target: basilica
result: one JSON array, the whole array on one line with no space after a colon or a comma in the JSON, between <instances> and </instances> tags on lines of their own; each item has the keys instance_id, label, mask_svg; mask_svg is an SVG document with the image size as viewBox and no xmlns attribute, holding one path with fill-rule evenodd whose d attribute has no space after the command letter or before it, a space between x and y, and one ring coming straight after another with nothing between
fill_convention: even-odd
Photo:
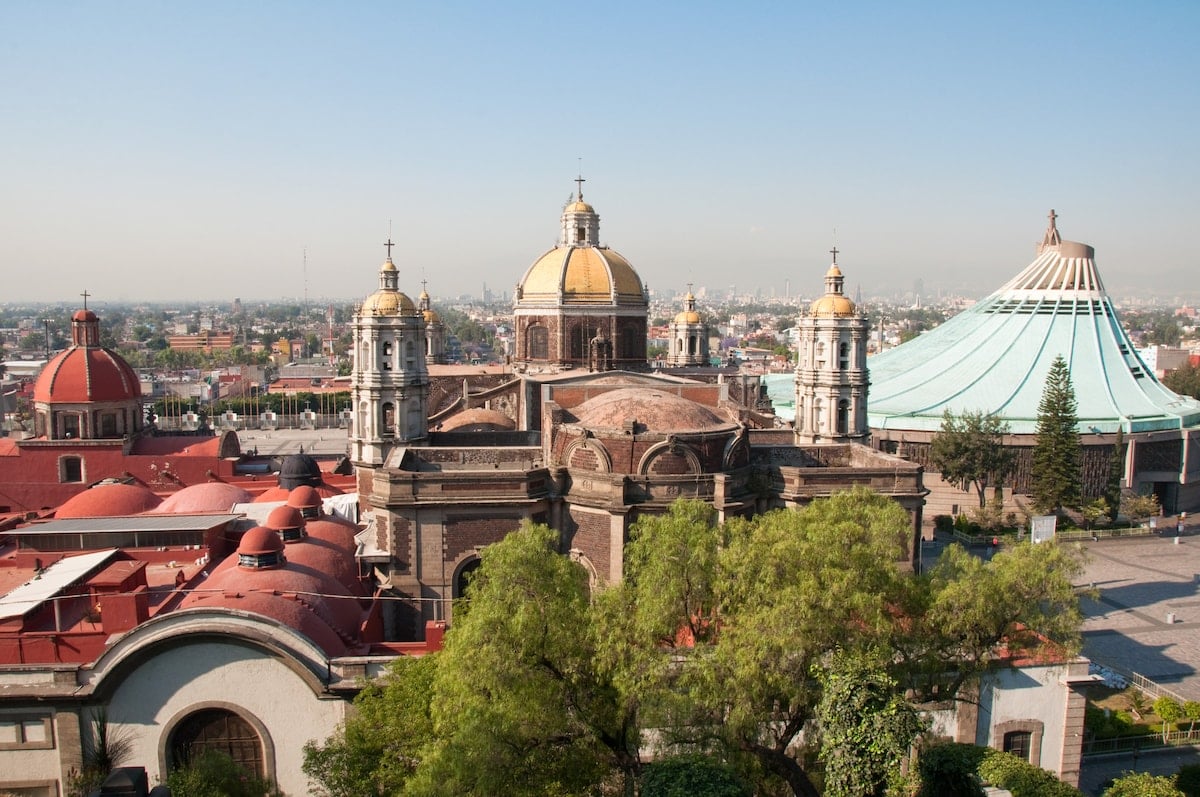
<instances>
[{"instance_id":1,"label":"basilica","mask_svg":"<svg viewBox=\"0 0 1200 797\"><path fill-rule=\"evenodd\" d=\"M674 322L670 368L651 372L646 361L647 295L642 279L629 260L600 243L600 217L579 191L561 212L559 244L533 261L515 290L516 353L513 369L500 374L428 364L424 313L400 288L400 273L389 255L379 270L379 287L362 302L354 316L353 422L349 444L368 545L364 552L379 580L409 600L396 603L389 630L400 639L420 634L429 621L448 620L482 549L525 521L544 523L559 531L561 552L579 561L598 583L619 580L630 527L643 515L663 512L678 497L709 502L721 519L799 505L852 485L868 486L899 501L913 518L907 562L916 563L925 491L920 466L866 447L866 319L843 293L843 277L835 261L826 277L826 291L800 319L802 350L796 381L798 404L808 408L794 430L766 426L742 380L706 365L707 334L690 292Z\"/></svg>"}]
</instances>

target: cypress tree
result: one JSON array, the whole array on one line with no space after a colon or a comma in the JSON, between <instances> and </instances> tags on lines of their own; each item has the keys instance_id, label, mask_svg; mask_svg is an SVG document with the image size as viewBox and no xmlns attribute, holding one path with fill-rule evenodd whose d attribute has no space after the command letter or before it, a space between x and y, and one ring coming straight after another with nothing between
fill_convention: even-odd
<instances>
[{"instance_id":1,"label":"cypress tree","mask_svg":"<svg viewBox=\"0 0 1200 797\"><path fill-rule=\"evenodd\" d=\"M1034 504L1042 512L1061 512L1062 508L1078 506L1081 495L1081 449L1077 425L1077 403L1067 364L1060 354L1052 363L1038 408L1037 440L1032 459L1032 483Z\"/></svg>"},{"instance_id":2,"label":"cypress tree","mask_svg":"<svg viewBox=\"0 0 1200 797\"><path fill-rule=\"evenodd\" d=\"M1115 521L1119 511L1121 495L1121 481L1124 471L1126 448L1124 441L1123 427L1119 425L1109 463L1109 472L1104 495L1105 500L1108 506L1108 515L1111 521Z\"/></svg>"}]
</instances>

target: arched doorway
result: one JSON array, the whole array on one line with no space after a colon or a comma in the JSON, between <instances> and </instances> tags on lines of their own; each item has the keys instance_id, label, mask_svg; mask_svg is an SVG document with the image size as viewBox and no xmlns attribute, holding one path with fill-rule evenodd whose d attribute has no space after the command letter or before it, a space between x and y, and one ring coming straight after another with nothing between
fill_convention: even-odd
<instances>
[{"instance_id":1,"label":"arched doorway","mask_svg":"<svg viewBox=\"0 0 1200 797\"><path fill-rule=\"evenodd\" d=\"M465 596L466 591L469 586L473 576L479 568L482 562L479 558L474 558L462 565L458 571L454 584L454 598L461 598Z\"/></svg>"},{"instance_id":2,"label":"arched doorway","mask_svg":"<svg viewBox=\"0 0 1200 797\"><path fill-rule=\"evenodd\" d=\"M171 734L168 746L170 757L168 766L172 768L184 767L207 752L218 751L226 754L237 764L248 772L260 777L269 776L266 766L262 740L254 726L246 719L234 712L223 708L206 708L190 714L179 723Z\"/></svg>"}]
</instances>

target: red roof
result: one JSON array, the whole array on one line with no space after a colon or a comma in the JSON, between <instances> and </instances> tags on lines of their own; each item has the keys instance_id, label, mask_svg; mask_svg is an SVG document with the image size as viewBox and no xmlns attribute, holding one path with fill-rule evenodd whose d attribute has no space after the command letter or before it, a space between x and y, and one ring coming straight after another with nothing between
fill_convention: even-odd
<instances>
[{"instance_id":1,"label":"red roof","mask_svg":"<svg viewBox=\"0 0 1200 797\"><path fill-rule=\"evenodd\" d=\"M62 504L55 513L55 518L64 519L130 516L143 513L156 507L161 503L161 499L144 486L120 483L98 485L90 489L85 490Z\"/></svg>"},{"instance_id":2,"label":"red roof","mask_svg":"<svg viewBox=\"0 0 1200 797\"><path fill-rule=\"evenodd\" d=\"M97 401L118 401L135 399L141 396L139 379L134 371L120 355L106 348L76 345L59 354L48 363L39 376L34 389L34 401L41 403L81 403Z\"/></svg>"}]
</instances>

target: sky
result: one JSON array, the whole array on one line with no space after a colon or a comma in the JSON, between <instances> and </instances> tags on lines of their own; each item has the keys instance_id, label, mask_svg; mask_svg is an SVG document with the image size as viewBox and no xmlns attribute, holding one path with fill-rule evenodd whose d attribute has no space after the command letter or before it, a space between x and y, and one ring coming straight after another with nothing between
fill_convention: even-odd
<instances>
[{"instance_id":1,"label":"sky","mask_svg":"<svg viewBox=\"0 0 1200 797\"><path fill-rule=\"evenodd\" d=\"M653 291L683 287L817 295L835 243L848 288L870 296L914 287L984 296L1028 264L1054 207L1063 238L1092 244L1109 292L1200 295L1192 236L1200 207L1200 51L1198 2L626 2L92 2L4 0L0 13L0 301L72 301L85 289L102 302L363 297L375 289L389 234L405 292L447 296L511 290L529 265L557 241L560 212L582 172L585 197L601 216L601 239L629 259Z\"/></svg>"}]
</instances>

